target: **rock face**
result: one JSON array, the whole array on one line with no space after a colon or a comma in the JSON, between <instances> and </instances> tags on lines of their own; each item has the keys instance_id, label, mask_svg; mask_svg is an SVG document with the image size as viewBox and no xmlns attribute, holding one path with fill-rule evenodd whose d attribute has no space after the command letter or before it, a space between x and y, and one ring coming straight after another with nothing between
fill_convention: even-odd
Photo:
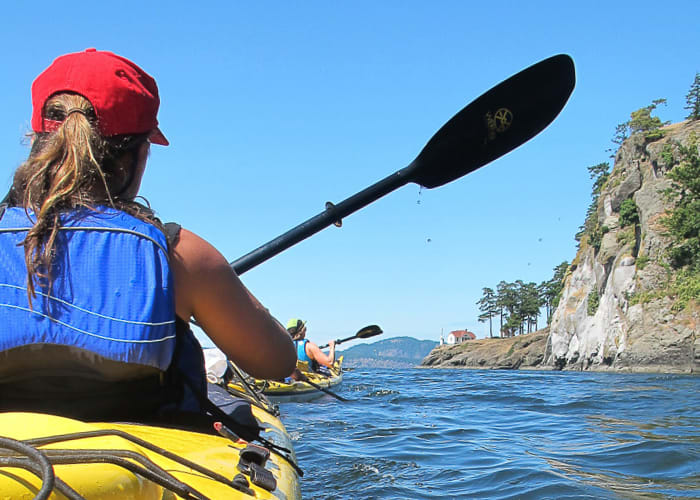
<instances>
[{"instance_id":1,"label":"rock face","mask_svg":"<svg viewBox=\"0 0 700 500\"><path fill-rule=\"evenodd\" d=\"M583 240L578 253L567 275L560 303L553 315L544 365L556 368L579 369L678 372L692 372L700 368L700 354L698 340L699 311L696 302L682 312L674 312L672 298L653 293L663 287L671 273L665 254L669 243L660 220L669 205L661 192L672 184L665 174L670 168L661 153L667 144L687 143L691 132L700 137L700 121L678 123L667 128L665 138L648 143L641 134L634 135L623 143L616 156L613 170L600 195L597 215L604 234L598 251ZM623 201L630 198L635 201L639 215L639 224L621 227L619 211Z\"/></svg>"}]
</instances>

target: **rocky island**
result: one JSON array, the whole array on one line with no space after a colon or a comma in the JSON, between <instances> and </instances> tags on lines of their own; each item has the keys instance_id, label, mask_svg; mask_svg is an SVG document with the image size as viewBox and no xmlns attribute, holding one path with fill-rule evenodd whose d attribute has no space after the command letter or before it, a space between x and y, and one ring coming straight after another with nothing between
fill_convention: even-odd
<instances>
[{"instance_id":1,"label":"rocky island","mask_svg":"<svg viewBox=\"0 0 700 500\"><path fill-rule=\"evenodd\" d=\"M549 333L547 328L533 333L507 338L491 338L466 341L457 345L444 345L438 346L429 353L421 363L421 367L505 369L540 369L544 359L545 348Z\"/></svg>"}]
</instances>

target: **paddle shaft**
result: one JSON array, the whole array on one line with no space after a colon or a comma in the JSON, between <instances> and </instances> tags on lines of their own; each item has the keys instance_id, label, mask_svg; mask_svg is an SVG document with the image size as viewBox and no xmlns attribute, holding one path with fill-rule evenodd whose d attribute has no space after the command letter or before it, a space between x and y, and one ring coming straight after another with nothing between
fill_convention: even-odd
<instances>
[{"instance_id":1,"label":"paddle shaft","mask_svg":"<svg viewBox=\"0 0 700 500\"><path fill-rule=\"evenodd\" d=\"M305 375L302 381L307 383L313 387L339 400L343 402L347 402L350 401L342 397L330 390L310 381Z\"/></svg>"},{"instance_id":2,"label":"paddle shaft","mask_svg":"<svg viewBox=\"0 0 700 500\"><path fill-rule=\"evenodd\" d=\"M392 174L337 204L328 208L320 213L254 250L232 262L231 265L235 272L239 275L267 260L349 215L404 185L411 181L411 175L414 163Z\"/></svg>"},{"instance_id":3,"label":"paddle shaft","mask_svg":"<svg viewBox=\"0 0 700 500\"><path fill-rule=\"evenodd\" d=\"M335 341L336 346L337 345L347 341L352 340L358 338L364 338L362 337L358 337L357 333L356 335L351 336L343 339L339 339ZM330 344L326 344L318 348L323 349L328 348ZM370 335L369 337L376 336L374 335Z\"/></svg>"}]
</instances>

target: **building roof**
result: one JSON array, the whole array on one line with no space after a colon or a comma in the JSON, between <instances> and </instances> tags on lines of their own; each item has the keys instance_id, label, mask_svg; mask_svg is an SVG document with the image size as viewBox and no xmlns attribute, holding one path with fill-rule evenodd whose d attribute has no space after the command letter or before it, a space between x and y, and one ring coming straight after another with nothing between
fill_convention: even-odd
<instances>
[{"instance_id":1,"label":"building roof","mask_svg":"<svg viewBox=\"0 0 700 500\"><path fill-rule=\"evenodd\" d=\"M467 330L457 330L449 332L456 338L461 338L466 336L467 337L471 339L476 339L476 335L474 333Z\"/></svg>"}]
</instances>

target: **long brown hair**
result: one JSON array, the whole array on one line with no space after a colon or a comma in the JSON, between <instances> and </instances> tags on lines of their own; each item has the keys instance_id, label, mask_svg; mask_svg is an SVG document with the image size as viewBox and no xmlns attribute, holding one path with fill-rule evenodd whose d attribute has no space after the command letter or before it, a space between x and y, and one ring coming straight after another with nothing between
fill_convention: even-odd
<instances>
[{"instance_id":1,"label":"long brown hair","mask_svg":"<svg viewBox=\"0 0 700 500\"><path fill-rule=\"evenodd\" d=\"M62 122L55 132L34 134L30 157L15 172L9 200L14 205L24 207L28 215L31 210L36 221L23 242L27 272L27 290L31 308L31 298L36 297L35 280L39 277L47 278L49 289L51 285L50 271L56 249L55 245L60 225L60 213L83 207L94 210L97 205L112 206L162 228L161 224L149 208L120 196L133 182L139 149L147 140L147 134L104 137L97 130L95 113L89 101L78 94L62 93L54 96L47 101L44 108L44 116L48 119Z\"/></svg>"}]
</instances>

